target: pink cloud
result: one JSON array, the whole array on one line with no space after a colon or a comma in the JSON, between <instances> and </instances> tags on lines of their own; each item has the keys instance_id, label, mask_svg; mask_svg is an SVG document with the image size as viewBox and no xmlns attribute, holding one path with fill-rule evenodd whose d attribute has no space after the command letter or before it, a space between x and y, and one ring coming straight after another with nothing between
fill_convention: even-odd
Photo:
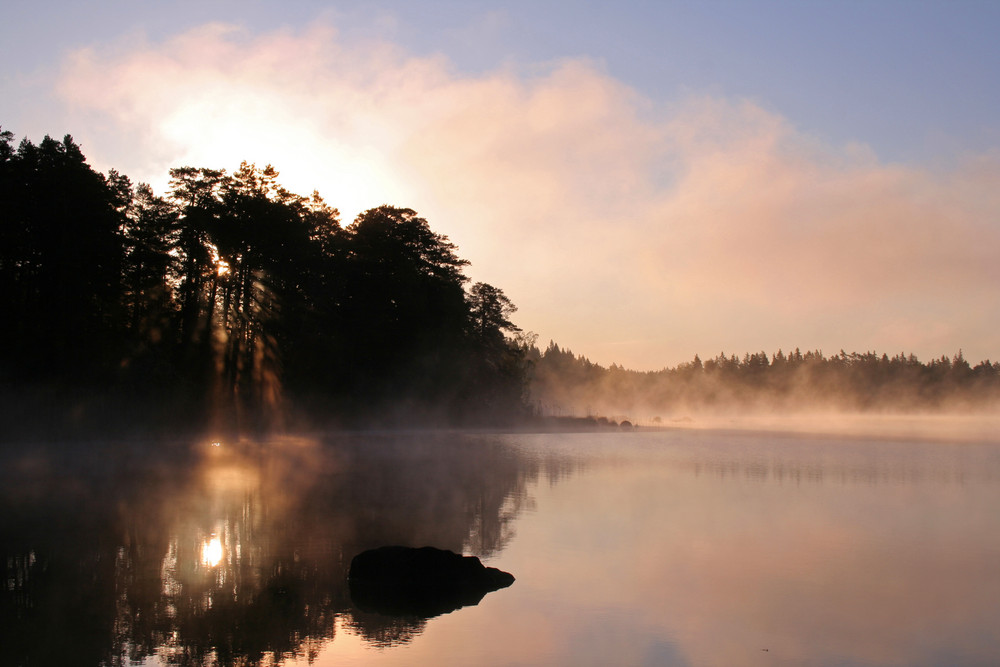
<instances>
[{"instance_id":1,"label":"pink cloud","mask_svg":"<svg viewBox=\"0 0 1000 667\"><path fill-rule=\"evenodd\" d=\"M476 76L458 73L444 57L414 57L385 42L343 44L332 26L321 23L301 32L282 30L256 35L212 24L155 44L139 40L78 52L66 64L59 90L77 115L88 153L100 168L114 167L163 189L168 168L182 163L234 167L243 159L276 165L288 187L306 193L315 188L349 217L363 208L387 202L414 207L459 245L475 278L502 286L519 306L519 324L602 362L652 369L704 355L792 346L913 351L925 358L964 349L971 359L999 355L1000 309L992 305L1000 283L1000 195L995 188L1000 162L996 155L976 156L950 171L883 163L862 144L830 147L757 103L698 95L665 107L645 98L588 60L570 59L527 71L504 67Z\"/></svg>"}]
</instances>

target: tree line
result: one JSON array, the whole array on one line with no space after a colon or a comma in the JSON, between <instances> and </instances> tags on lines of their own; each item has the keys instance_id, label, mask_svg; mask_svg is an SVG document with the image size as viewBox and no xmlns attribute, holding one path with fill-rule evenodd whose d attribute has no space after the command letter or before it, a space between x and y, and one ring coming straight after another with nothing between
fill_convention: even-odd
<instances>
[{"instance_id":1,"label":"tree line","mask_svg":"<svg viewBox=\"0 0 1000 667\"><path fill-rule=\"evenodd\" d=\"M349 226L317 193L305 198L281 187L276 169L244 163L235 171L189 167L171 168L169 191L163 196L115 171L103 174L93 170L72 137L15 143L12 132L0 132L0 290L0 376L7 429L27 428L32 417L55 426L98 428L124 422L191 427L260 428L322 424L364 425L375 422L476 423L507 419L523 412L527 370L526 347L510 317L516 308L499 287L469 281L455 245L411 209L384 205L362 212Z\"/></svg>"},{"instance_id":2,"label":"tree line","mask_svg":"<svg viewBox=\"0 0 1000 667\"><path fill-rule=\"evenodd\" d=\"M911 354L845 353L826 357L819 351L718 356L652 372L602 367L551 342L543 352L510 319L516 308L499 287L470 281L456 247L411 209L385 205L364 211L349 225L316 193L304 198L281 187L276 169L244 163L235 171L188 167L171 169L169 191L163 196L113 170L104 175L92 169L72 137L15 143L12 132L0 131L0 395L3 434L89 429L100 433L112 426L201 430L346 425L507 423L527 415L574 414L666 415L701 409L794 409L897 410L982 409L1000 398L1000 363L969 364L961 353L923 363Z\"/></svg>"},{"instance_id":3,"label":"tree line","mask_svg":"<svg viewBox=\"0 0 1000 667\"><path fill-rule=\"evenodd\" d=\"M534 347L528 352L533 364L532 399L537 412L558 415L604 414L644 418L679 418L698 411L747 410L785 410L790 411L833 410L871 412L946 411L978 411L996 408L1000 401L1000 362L981 361L973 367L960 351L951 357L943 356L924 363L912 354L845 353L826 356L819 350L804 352L748 353L741 357L722 353L704 362L697 354L691 362L653 372L631 371L615 364L605 368L551 342L544 351Z\"/></svg>"}]
</instances>

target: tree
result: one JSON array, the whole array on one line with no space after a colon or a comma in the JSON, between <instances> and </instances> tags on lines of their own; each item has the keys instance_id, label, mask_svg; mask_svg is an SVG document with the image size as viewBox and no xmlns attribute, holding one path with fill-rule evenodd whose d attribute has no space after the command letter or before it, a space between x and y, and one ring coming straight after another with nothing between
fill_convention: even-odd
<instances>
[{"instance_id":1,"label":"tree","mask_svg":"<svg viewBox=\"0 0 1000 667\"><path fill-rule=\"evenodd\" d=\"M121 325L121 280L123 208L121 198L122 179L109 180L88 165L78 145L67 134L61 142L46 136L37 147L25 138L15 152L11 148L12 135L3 132L0 154L4 214L0 226L0 309L6 321L0 344L5 360L4 367L15 376L40 380L66 376L105 382L117 365L123 333Z\"/></svg>"},{"instance_id":2,"label":"tree","mask_svg":"<svg viewBox=\"0 0 1000 667\"><path fill-rule=\"evenodd\" d=\"M462 272L468 262L457 256L455 246L446 237L432 231L427 222L411 209L382 206L361 213L346 231L345 279L347 296L343 305L345 318L351 327L345 333L347 350L352 362L344 371L350 385L367 396L394 394L439 399L456 371L457 355L465 335L468 313L463 286L467 279Z\"/></svg>"},{"instance_id":3,"label":"tree","mask_svg":"<svg viewBox=\"0 0 1000 667\"><path fill-rule=\"evenodd\" d=\"M210 342L205 334L210 327L210 317L215 308L209 297L208 284L215 286L219 268L217 247L211 242L211 234L222 207L220 193L225 177L224 170L182 167L170 170L170 198L179 212L172 251L178 259L178 272L176 277L179 301L179 335L181 347L190 360L194 357L197 343L202 343L202 350Z\"/></svg>"},{"instance_id":4,"label":"tree","mask_svg":"<svg viewBox=\"0 0 1000 667\"><path fill-rule=\"evenodd\" d=\"M322 218L320 208L307 209L302 198L288 192L277 183L278 172L269 164L262 170L244 161L236 172L222 183L221 209L213 227L213 238L219 258L219 269L214 277L210 300L217 303L220 314L215 326L224 346L221 366L226 397L238 407L248 407L247 414L263 415L280 409L283 390L283 350L291 345L289 328L282 326L281 319L304 308L305 296L302 288L313 251L315 224L331 222ZM216 297L220 285L223 296Z\"/></svg>"},{"instance_id":5,"label":"tree","mask_svg":"<svg viewBox=\"0 0 1000 667\"><path fill-rule=\"evenodd\" d=\"M93 171L70 136L59 142L46 137L38 147L25 139L15 150L12 133L0 130L0 309L7 325L0 329L0 381L31 379L45 392L47 387L64 386L67 400L74 404L87 382L102 389L85 394L113 414L112 401L146 406L139 417L180 415L196 428L212 413L239 427L265 426L288 392L317 410L355 411L362 407L405 403L443 418L512 409L523 391L528 345L510 318L517 308L498 288L479 282L466 293L465 261L458 256L456 246L410 209L385 205L362 213L346 230L340 225L339 214L316 193L305 199L280 187L276 169L244 163L231 175L222 170L191 167L173 168L166 198L112 170L105 176Z\"/></svg>"},{"instance_id":6,"label":"tree","mask_svg":"<svg viewBox=\"0 0 1000 667\"><path fill-rule=\"evenodd\" d=\"M178 210L162 198L155 196L149 184L138 184L131 195L128 210L123 227L124 254L123 277L125 315L131 339L138 345L158 343L164 339L172 323L174 294L170 279L177 273L177 259L170 251L176 244Z\"/></svg>"},{"instance_id":7,"label":"tree","mask_svg":"<svg viewBox=\"0 0 1000 667\"><path fill-rule=\"evenodd\" d=\"M343 332L350 327L344 315L344 303L348 296L344 276L344 259L346 252L346 235L340 223L338 210L327 205L315 191L309 199L302 198L293 204L301 219L308 239L288 261L296 269L291 273L295 281L295 304L283 303L278 334L282 347L282 366L285 388L301 400L314 400L318 396L328 397L340 389L344 359L348 355ZM284 286L291 286L287 279Z\"/></svg>"},{"instance_id":8,"label":"tree","mask_svg":"<svg viewBox=\"0 0 1000 667\"><path fill-rule=\"evenodd\" d=\"M468 299L474 334L483 341L492 340L503 340L505 331L513 333L519 332L520 328L513 324L509 318L517 309L511 300L504 294L502 290L486 283L476 282L469 291Z\"/></svg>"},{"instance_id":9,"label":"tree","mask_svg":"<svg viewBox=\"0 0 1000 667\"><path fill-rule=\"evenodd\" d=\"M507 418L523 409L527 396L528 352L534 345L534 335L521 336L521 330L509 318L518 309L501 289L478 281L470 289L467 298L470 317L471 348L470 361L467 365L467 381L470 386L467 410L481 419L492 420Z\"/></svg>"}]
</instances>

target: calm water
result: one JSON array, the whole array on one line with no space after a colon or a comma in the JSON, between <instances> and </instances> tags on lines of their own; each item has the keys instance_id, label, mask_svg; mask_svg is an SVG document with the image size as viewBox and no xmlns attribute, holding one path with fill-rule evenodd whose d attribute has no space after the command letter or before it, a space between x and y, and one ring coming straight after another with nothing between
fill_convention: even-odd
<instances>
[{"instance_id":1,"label":"calm water","mask_svg":"<svg viewBox=\"0 0 1000 667\"><path fill-rule=\"evenodd\" d=\"M4 453L0 475L0 556L6 569L0 597L0 665L198 665L209 664L360 665L996 665L1000 654L1000 443L896 440L679 430L655 432L522 435L450 434L370 435L239 443L24 448ZM489 594L477 605L428 619L386 617L354 609L344 576L351 557L361 550L386 544L431 545L476 555L518 578L512 586Z\"/></svg>"}]
</instances>

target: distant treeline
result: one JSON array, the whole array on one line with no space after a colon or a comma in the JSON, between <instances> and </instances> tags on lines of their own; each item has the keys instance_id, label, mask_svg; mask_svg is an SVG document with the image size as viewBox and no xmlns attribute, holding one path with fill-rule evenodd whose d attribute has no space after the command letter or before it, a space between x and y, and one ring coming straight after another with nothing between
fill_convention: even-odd
<instances>
[{"instance_id":1,"label":"distant treeline","mask_svg":"<svg viewBox=\"0 0 1000 667\"><path fill-rule=\"evenodd\" d=\"M39 420L54 431L127 425L183 427L266 428L292 418L297 425L368 424L373 422L476 423L508 419L524 410L527 347L509 318L515 307L500 289L484 283L470 284L454 245L411 209L381 206L362 213L347 227L317 193L306 199L280 187L275 169L244 164L234 173L190 166L170 170L170 190L164 197L114 171L104 175L93 170L72 137L14 144L12 132L1 132L0 143L0 383L4 432L33 431Z\"/></svg>"},{"instance_id":2,"label":"distant treeline","mask_svg":"<svg viewBox=\"0 0 1000 667\"><path fill-rule=\"evenodd\" d=\"M780 410L799 411L828 410L889 412L994 409L1000 405L1000 362L983 361L972 367L960 351L952 357L943 356L923 364L913 354L841 353L827 357L820 351L745 354L742 358L721 354L704 362L696 355L691 362L653 372L630 371L614 364L606 369L551 342L543 352L533 347L528 353L533 362L532 398L538 411L548 414L596 414L626 416L640 419L681 418L693 412L735 410Z\"/></svg>"}]
</instances>

